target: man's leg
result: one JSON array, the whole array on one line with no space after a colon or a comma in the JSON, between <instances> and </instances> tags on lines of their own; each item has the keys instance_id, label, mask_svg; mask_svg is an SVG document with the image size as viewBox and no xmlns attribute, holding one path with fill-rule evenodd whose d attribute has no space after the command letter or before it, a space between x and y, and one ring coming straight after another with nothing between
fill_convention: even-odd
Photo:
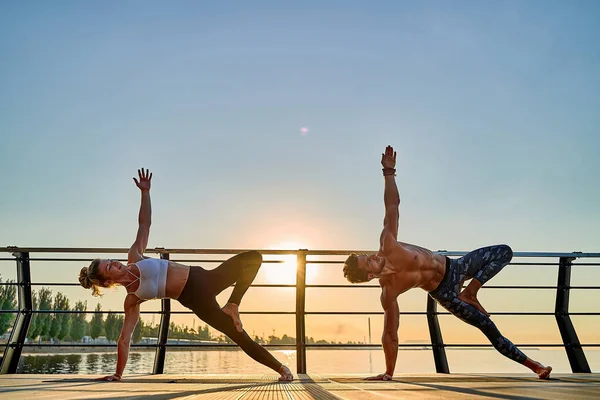
<instances>
[{"instance_id":1,"label":"man's leg","mask_svg":"<svg viewBox=\"0 0 600 400\"><path fill-rule=\"evenodd\" d=\"M462 257L456 261L465 272L465 279L473 278L469 284L458 296L460 300L470 304L487 316L490 316L477 299L477 294L482 285L486 283L508 264L512 258L513 254L512 249L506 245L497 245L481 248L473 251ZM463 287L461 283L459 290Z\"/></svg>"},{"instance_id":2,"label":"man's leg","mask_svg":"<svg viewBox=\"0 0 600 400\"><path fill-rule=\"evenodd\" d=\"M472 305L456 297L452 298L443 298L436 299L439 303L451 313L461 320L481 330L498 352L510 359L524 365L537 374L540 379L547 379L552 369L551 367L545 367L540 363L530 359L522 352L508 339L501 334L496 326L490 318Z\"/></svg>"},{"instance_id":3,"label":"man's leg","mask_svg":"<svg viewBox=\"0 0 600 400\"><path fill-rule=\"evenodd\" d=\"M209 279L215 296L222 291L235 283L234 289L227 303L222 309L233 321L238 331L242 332L242 323L238 312L239 305L243 296L254 280L262 263L262 255L257 251L249 251L237 255L227 260L216 268L208 272Z\"/></svg>"}]
</instances>

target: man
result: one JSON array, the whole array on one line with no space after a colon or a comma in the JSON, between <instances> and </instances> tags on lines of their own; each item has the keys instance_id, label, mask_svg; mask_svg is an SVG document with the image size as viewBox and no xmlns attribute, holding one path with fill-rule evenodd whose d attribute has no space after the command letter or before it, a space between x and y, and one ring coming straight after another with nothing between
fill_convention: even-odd
<instances>
[{"instance_id":1,"label":"man","mask_svg":"<svg viewBox=\"0 0 600 400\"><path fill-rule=\"evenodd\" d=\"M391 380L394 372L398 350L399 311L397 297L408 290L418 287L424 290L443 307L463 321L480 329L501 354L531 369L541 379L547 379L552 369L530 359L501 334L477 299L478 289L509 263L512 257L512 250L506 245L491 246L476 250L458 259L452 259L418 246L397 241L400 199L395 180L396 153L391 146L387 146L381 161L385 183L384 198L385 210L384 227L380 237L380 247L377 253L370 256L351 254L344 264L344 276L352 283L367 282L374 278L378 278L382 289L381 302L384 312L384 328L382 342L386 363L386 373L366 379L373 380ZM471 279L469 285L461 291L464 281Z\"/></svg>"}]
</instances>

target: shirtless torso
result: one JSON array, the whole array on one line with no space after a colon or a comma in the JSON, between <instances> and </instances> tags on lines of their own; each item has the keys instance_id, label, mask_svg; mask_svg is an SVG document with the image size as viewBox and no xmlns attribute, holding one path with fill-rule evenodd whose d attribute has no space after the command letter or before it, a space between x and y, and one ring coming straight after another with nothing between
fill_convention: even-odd
<instances>
[{"instance_id":1,"label":"shirtless torso","mask_svg":"<svg viewBox=\"0 0 600 400\"><path fill-rule=\"evenodd\" d=\"M419 246L406 243L389 241L377 251L377 255L385 258L385 264L381 272L380 285L388 291L401 293L411 288L419 287L428 292L434 289L438 286L444 275L446 265L445 256L436 254L429 250Z\"/></svg>"}]
</instances>

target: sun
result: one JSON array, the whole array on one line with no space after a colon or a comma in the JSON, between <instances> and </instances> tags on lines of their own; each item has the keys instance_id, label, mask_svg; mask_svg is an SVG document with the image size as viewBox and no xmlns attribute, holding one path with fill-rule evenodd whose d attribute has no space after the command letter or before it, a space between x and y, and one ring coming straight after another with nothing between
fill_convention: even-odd
<instances>
[{"instance_id":1,"label":"sun","mask_svg":"<svg viewBox=\"0 0 600 400\"><path fill-rule=\"evenodd\" d=\"M281 261L274 263L263 263L261 268L265 274L265 276L269 283L284 284L296 284L296 278L297 262L296 255L291 254L289 255L282 255L264 256L265 260ZM285 242L272 247L272 249L285 250L294 250L304 248L306 247L294 242ZM307 263L306 270L306 279L307 283L311 283L317 274L316 266Z\"/></svg>"}]
</instances>

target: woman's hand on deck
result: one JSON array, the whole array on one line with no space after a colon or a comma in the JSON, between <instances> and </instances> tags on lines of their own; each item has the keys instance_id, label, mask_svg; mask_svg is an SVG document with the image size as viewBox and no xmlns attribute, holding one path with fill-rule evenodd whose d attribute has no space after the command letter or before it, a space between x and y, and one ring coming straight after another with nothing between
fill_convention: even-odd
<instances>
[{"instance_id":1,"label":"woman's hand on deck","mask_svg":"<svg viewBox=\"0 0 600 400\"><path fill-rule=\"evenodd\" d=\"M138 188L143 191L145 190L149 191L151 187L151 182L152 174L148 169L144 170L144 168L140 169L142 170L138 169L138 172L139 182L135 177L133 178Z\"/></svg>"},{"instance_id":2,"label":"woman's hand on deck","mask_svg":"<svg viewBox=\"0 0 600 400\"><path fill-rule=\"evenodd\" d=\"M92 379L95 381L121 381L121 376L120 376L116 374L108 376Z\"/></svg>"}]
</instances>

